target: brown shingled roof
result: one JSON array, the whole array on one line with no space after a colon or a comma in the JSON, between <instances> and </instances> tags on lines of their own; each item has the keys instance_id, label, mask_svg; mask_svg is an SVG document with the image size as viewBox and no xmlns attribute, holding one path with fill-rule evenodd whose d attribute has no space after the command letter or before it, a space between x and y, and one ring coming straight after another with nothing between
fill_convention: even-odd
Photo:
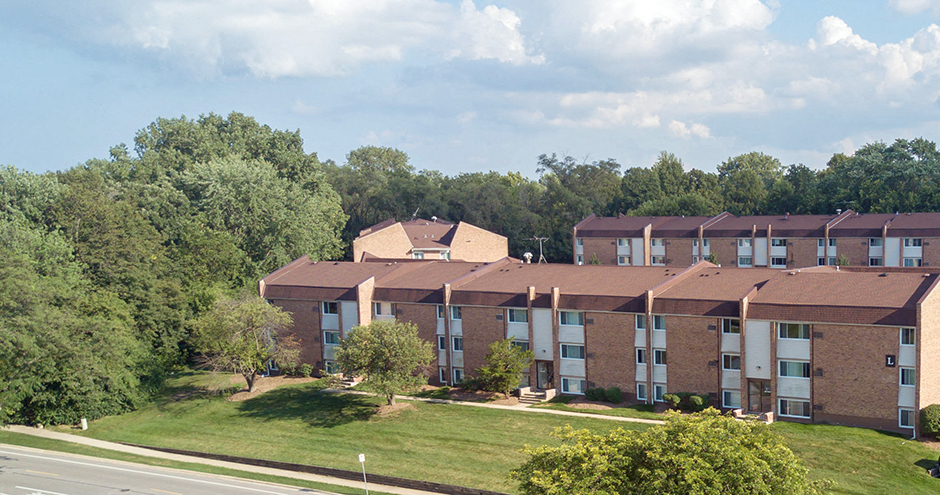
<instances>
[{"instance_id":1,"label":"brown shingled roof","mask_svg":"<svg viewBox=\"0 0 940 495\"><path fill-rule=\"evenodd\" d=\"M456 225L452 223L440 220L433 221L421 219L416 219L401 223L413 247L418 249L437 248L445 248L450 247L450 241L452 238L452 230L456 229Z\"/></svg>"},{"instance_id":2,"label":"brown shingled roof","mask_svg":"<svg viewBox=\"0 0 940 495\"><path fill-rule=\"evenodd\" d=\"M406 265L392 264L339 262L327 261L313 262L304 256L262 279L263 296L270 299L284 298L291 299L318 299L322 300L351 299L356 298L349 291L354 290L357 285L372 276L379 277Z\"/></svg>"},{"instance_id":3,"label":"brown shingled roof","mask_svg":"<svg viewBox=\"0 0 940 495\"><path fill-rule=\"evenodd\" d=\"M663 222L671 217L651 217L629 216L621 216L619 217L595 217L587 219L579 224L578 231L578 237L642 237L644 228L648 225Z\"/></svg>"}]
</instances>

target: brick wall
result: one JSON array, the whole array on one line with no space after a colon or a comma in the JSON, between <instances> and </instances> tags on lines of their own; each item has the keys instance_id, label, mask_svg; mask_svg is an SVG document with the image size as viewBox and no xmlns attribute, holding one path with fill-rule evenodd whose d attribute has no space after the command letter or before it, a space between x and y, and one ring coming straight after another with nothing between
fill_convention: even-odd
<instances>
[{"instance_id":1,"label":"brick wall","mask_svg":"<svg viewBox=\"0 0 940 495\"><path fill-rule=\"evenodd\" d=\"M666 265L679 267L692 265L692 239L680 238L666 239Z\"/></svg>"},{"instance_id":2,"label":"brick wall","mask_svg":"<svg viewBox=\"0 0 940 495\"><path fill-rule=\"evenodd\" d=\"M415 324L418 328L418 335L423 339L431 343L433 348L434 359L431 364L430 383L440 385L438 369L439 365L438 358L439 355L437 345L437 312L436 305L424 304L396 304L397 320L403 322L409 322Z\"/></svg>"},{"instance_id":3,"label":"brick wall","mask_svg":"<svg viewBox=\"0 0 940 495\"><path fill-rule=\"evenodd\" d=\"M505 321L505 309L492 307L472 307L462 306L462 319L464 370L466 376L477 376L474 372L477 368L484 366L489 344L506 338ZM495 315L503 315L503 319L497 320Z\"/></svg>"},{"instance_id":4,"label":"brick wall","mask_svg":"<svg viewBox=\"0 0 940 495\"><path fill-rule=\"evenodd\" d=\"M717 263L724 267L737 267L737 238L710 238L710 253L715 253L717 257Z\"/></svg>"},{"instance_id":5,"label":"brick wall","mask_svg":"<svg viewBox=\"0 0 940 495\"><path fill-rule=\"evenodd\" d=\"M596 254L599 261L605 265L617 265L617 254L616 239L608 238L583 238L583 252L584 264L589 264L592 259L592 254Z\"/></svg>"},{"instance_id":6,"label":"brick wall","mask_svg":"<svg viewBox=\"0 0 940 495\"><path fill-rule=\"evenodd\" d=\"M317 301L273 300L273 304L290 313L293 319L293 325L286 333L293 335L295 339L300 340L301 350L300 361L313 365L318 369L323 369L323 354L319 307L320 303Z\"/></svg>"},{"instance_id":7,"label":"brick wall","mask_svg":"<svg viewBox=\"0 0 940 495\"><path fill-rule=\"evenodd\" d=\"M922 254L924 266L936 267L940 266L940 238L923 238Z\"/></svg>"},{"instance_id":8,"label":"brick wall","mask_svg":"<svg viewBox=\"0 0 940 495\"><path fill-rule=\"evenodd\" d=\"M867 238L837 238L837 258L841 258L843 255L847 257L851 266L868 266L869 260L869 247Z\"/></svg>"},{"instance_id":9,"label":"brick wall","mask_svg":"<svg viewBox=\"0 0 940 495\"><path fill-rule=\"evenodd\" d=\"M502 236L467 223L461 222L458 226L451 242L451 259L475 262L492 262L508 256L508 239ZM522 253L516 253L516 257L521 257Z\"/></svg>"},{"instance_id":10,"label":"brick wall","mask_svg":"<svg viewBox=\"0 0 940 495\"><path fill-rule=\"evenodd\" d=\"M717 318L676 316L666 316L667 379L669 392L690 392L700 394L720 393L719 360L719 336ZM709 330L711 324L713 329Z\"/></svg>"},{"instance_id":11,"label":"brick wall","mask_svg":"<svg viewBox=\"0 0 940 495\"><path fill-rule=\"evenodd\" d=\"M899 368L885 366L885 355L897 355L899 348L899 327L879 327L815 324L813 328L812 358L811 366L814 371L822 369L822 376L813 376L814 406L823 405L823 411L814 411L815 422L830 421L834 418L843 416L856 418L852 424L867 426L880 420L897 427L899 380ZM836 418L841 423L848 420L844 418Z\"/></svg>"},{"instance_id":12,"label":"brick wall","mask_svg":"<svg viewBox=\"0 0 940 495\"><path fill-rule=\"evenodd\" d=\"M635 330L635 318L634 314L586 313L585 319L593 319L593 323L585 325L585 340L587 380L595 386L607 388L617 386L627 395L634 398L636 390L635 384L636 368L634 352Z\"/></svg>"},{"instance_id":13,"label":"brick wall","mask_svg":"<svg viewBox=\"0 0 940 495\"><path fill-rule=\"evenodd\" d=\"M354 261L360 261L363 253L367 252L382 258L411 258L410 251L412 247L407 235L399 222L384 229L361 238L355 239L353 243Z\"/></svg>"},{"instance_id":14,"label":"brick wall","mask_svg":"<svg viewBox=\"0 0 940 495\"><path fill-rule=\"evenodd\" d=\"M936 287L923 301L918 311L918 323L916 339L918 351L918 369L917 376L920 408L940 403L940 349L940 293Z\"/></svg>"},{"instance_id":15,"label":"brick wall","mask_svg":"<svg viewBox=\"0 0 940 495\"><path fill-rule=\"evenodd\" d=\"M817 257L818 248L817 239L795 239L791 238L787 240L788 268L801 268L817 266Z\"/></svg>"}]
</instances>

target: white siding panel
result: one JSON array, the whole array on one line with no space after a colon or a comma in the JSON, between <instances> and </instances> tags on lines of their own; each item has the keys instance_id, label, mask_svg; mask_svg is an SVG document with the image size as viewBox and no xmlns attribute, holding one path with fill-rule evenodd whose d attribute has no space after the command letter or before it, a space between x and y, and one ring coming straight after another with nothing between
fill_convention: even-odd
<instances>
[{"instance_id":1,"label":"white siding panel","mask_svg":"<svg viewBox=\"0 0 940 495\"><path fill-rule=\"evenodd\" d=\"M462 320L455 320L451 319L450 325L451 335L456 336L462 336Z\"/></svg>"},{"instance_id":2,"label":"white siding panel","mask_svg":"<svg viewBox=\"0 0 940 495\"><path fill-rule=\"evenodd\" d=\"M652 366L653 382L656 383L667 383L667 366L656 366Z\"/></svg>"},{"instance_id":3,"label":"white siding panel","mask_svg":"<svg viewBox=\"0 0 940 495\"><path fill-rule=\"evenodd\" d=\"M584 326L564 325L560 325L559 330L559 342L584 344Z\"/></svg>"},{"instance_id":4,"label":"white siding panel","mask_svg":"<svg viewBox=\"0 0 940 495\"><path fill-rule=\"evenodd\" d=\"M321 314L321 326L323 330L339 330L339 320L338 315L328 314Z\"/></svg>"},{"instance_id":5,"label":"white siding panel","mask_svg":"<svg viewBox=\"0 0 940 495\"><path fill-rule=\"evenodd\" d=\"M746 323L745 340L745 373L747 378L762 379L770 379L772 371L771 366L771 351L770 347L771 327L771 322L765 321L748 320Z\"/></svg>"},{"instance_id":6,"label":"white siding panel","mask_svg":"<svg viewBox=\"0 0 940 495\"><path fill-rule=\"evenodd\" d=\"M768 264L767 253L767 239L758 237L754 241L754 253L753 262L755 266Z\"/></svg>"},{"instance_id":7,"label":"white siding panel","mask_svg":"<svg viewBox=\"0 0 940 495\"><path fill-rule=\"evenodd\" d=\"M445 333L445 320L443 319L438 319L437 321L437 325L436 334L439 335L444 335Z\"/></svg>"},{"instance_id":8,"label":"white siding panel","mask_svg":"<svg viewBox=\"0 0 940 495\"><path fill-rule=\"evenodd\" d=\"M721 384L721 388L724 389L740 390L741 386L741 382L740 371L735 371L723 370L722 373Z\"/></svg>"},{"instance_id":9,"label":"white siding panel","mask_svg":"<svg viewBox=\"0 0 940 495\"><path fill-rule=\"evenodd\" d=\"M446 364L447 355L447 351L445 350L439 350L438 353L438 361L439 365L444 365L445 362Z\"/></svg>"},{"instance_id":10,"label":"white siding panel","mask_svg":"<svg viewBox=\"0 0 940 495\"><path fill-rule=\"evenodd\" d=\"M901 238L892 238L890 237L885 239L884 254L884 266L900 266L901 252Z\"/></svg>"},{"instance_id":11,"label":"white siding panel","mask_svg":"<svg viewBox=\"0 0 940 495\"><path fill-rule=\"evenodd\" d=\"M646 348L646 330L635 330L635 347L639 347Z\"/></svg>"},{"instance_id":12,"label":"white siding panel","mask_svg":"<svg viewBox=\"0 0 940 495\"><path fill-rule=\"evenodd\" d=\"M507 337L512 337L518 341L528 341L528 323L508 323Z\"/></svg>"},{"instance_id":13,"label":"white siding panel","mask_svg":"<svg viewBox=\"0 0 940 495\"><path fill-rule=\"evenodd\" d=\"M632 260L632 264L635 266L640 266L644 265L644 238L631 238Z\"/></svg>"},{"instance_id":14,"label":"white siding panel","mask_svg":"<svg viewBox=\"0 0 940 495\"><path fill-rule=\"evenodd\" d=\"M643 364L636 364L636 381L643 382L647 381L647 365Z\"/></svg>"},{"instance_id":15,"label":"white siding panel","mask_svg":"<svg viewBox=\"0 0 940 495\"><path fill-rule=\"evenodd\" d=\"M463 368L464 364L463 351L454 351L452 355L453 361L452 366L458 368Z\"/></svg>"},{"instance_id":16,"label":"white siding panel","mask_svg":"<svg viewBox=\"0 0 940 495\"><path fill-rule=\"evenodd\" d=\"M810 340L784 339L778 339L777 344L777 357L781 359L785 359L810 360Z\"/></svg>"},{"instance_id":17,"label":"white siding panel","mask_svg":"<svg viewBox=\"0 0 940 495\"><path fill-rule=\"evenodd\" d=\"M916 367L916 350L915 346L900 346L897 365L905 367Z\"/></svg>"},{"instance_id":18,"label":"white siding panel","mask_svg":"<svg viewBox=\"0 0 940 495\"><path fill-rule=\"evenodd\" d=\"M324 345L324 360L335 360L335 351L338 346L334 345Z\"/></svg>"},{"instance_id":19,"label":"white siding panel","mask_svg":"<svg viewBox=\"0 0 940 495\"><path fill-rule=\"evenodd\" d=\"M810 399L810 391L811 379L778 377L777 384L777 395L781 397L787 397L805 399Z\"/></svg>"},{"instance_id":20,"label":"white siding panel","mask_svg":"<svg viewBox=\"0 0 940 495\"><path fill-rule=\"evenodd\" d=\"M585 377L585 361L578 359L560 359L560 370L559 374L568 376Z\"/></svg>"},{"instance_id":21,"label":"white siding panel","mask_svg":"<svg viewBox=\"0 0 940 495\"><path fill-rule=\"evenodd\" d=\"M740 353L741 346L740 343L740 334L727 334L721 333L721 352L726 353Z\"/></svg>"},{"instance_id":22,"label":"white siding panel","mask_svg":"<svg viewBox=\"0 0 940 495\"><path fill-rule=\"evenodd\" d=\"M898 405L901 407L915 407L915 392L916 388L909 386L899 386L899 394Z\"/></svg>"},{"instance_id":23,"label":"white siding panel","mask_svg":"<svg viewBox=\"0 0 940 495\"><path fill-rule=\"evenodd\" d=\"M358 303L353 301L353 302L342 301L340 305L343 319L343 336L345 337L351 329L358 325Z\"/></svg>"},{"instance_id":24,"label":"white siding panel","mask_svg":"<svg viewBox=\"0 0 940 495\"><path fill-rule=\"evenodd\" d=\"M653 330L652 333L652 343L654 348L666 349L666 331L657 331Z\"/></svg>"},{"instance_id":25,"label":"white siding panel","mask_svg":"<svg viewBox=\"0 0 940 495\"><path fill-rule=\"evenodd\" d=\"M552 340L552 313L550 309L533 309L533 341L531 347L537 360L549 360L553 359L553 352L554 346Z\"/></svg>"}]
</instances>

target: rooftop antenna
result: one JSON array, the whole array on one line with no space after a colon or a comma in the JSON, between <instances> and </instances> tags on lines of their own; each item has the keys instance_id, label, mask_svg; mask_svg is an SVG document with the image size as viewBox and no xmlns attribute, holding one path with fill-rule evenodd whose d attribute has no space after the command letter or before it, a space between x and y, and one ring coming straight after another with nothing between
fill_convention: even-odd
<instances>
[{"instance_id":1,"label":"rooftop antenna","mask_svg":"<svg viewBox=\"0 0 940 495\"><path fill-rule=\"evenodd\" d=\"M543 254L543 242L549 239L545 237L534 236L531 240L539 242L539 253L540 251L539 257L538 264L542 264L543 262L547 264L547 260L545 258Z\"/></svg>"},{"instance_id":2,"label":"rooftop antenna","mask_svg":"<svg viewBox=\"0 0 940 495\"><path fill-rule=\"evenodd\" d=\"M414 212L412 215L411 220L415 220L417 216L418 212L420 208L419 206Z\"/></svg>"}]
</instances>

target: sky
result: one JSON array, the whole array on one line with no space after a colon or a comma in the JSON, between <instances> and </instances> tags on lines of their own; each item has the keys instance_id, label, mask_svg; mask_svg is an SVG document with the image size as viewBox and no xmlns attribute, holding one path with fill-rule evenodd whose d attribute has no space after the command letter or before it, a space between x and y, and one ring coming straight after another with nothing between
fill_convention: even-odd
<instances>
[{"instance_id":1,"label":"sky","mask_svg":"<svg viewBox=\"0 0 940 495\"><path fill-rule=\"evenodd\" d=\"M447 175L492 170L534 176L538 155L556 153L588 162L613 158L625 168L650 166L662 150L676 154L688 168L712 171L727 158L752 151L771 154L786 165L800 163L820 170L834 153L850 153L869 142L919 137L940 142L940 0L575 0L265 0L87 0L80 2L3 0L0 9L0 163L38 173L69 168L93 158L107 158L110 147L126 142L132 149L135 133L157 119L241 112L274 129L299 130L307 151L343 164L348 152L366 144L403 149L417 169L439 170Z\"/></svg>"}]
</instances>

